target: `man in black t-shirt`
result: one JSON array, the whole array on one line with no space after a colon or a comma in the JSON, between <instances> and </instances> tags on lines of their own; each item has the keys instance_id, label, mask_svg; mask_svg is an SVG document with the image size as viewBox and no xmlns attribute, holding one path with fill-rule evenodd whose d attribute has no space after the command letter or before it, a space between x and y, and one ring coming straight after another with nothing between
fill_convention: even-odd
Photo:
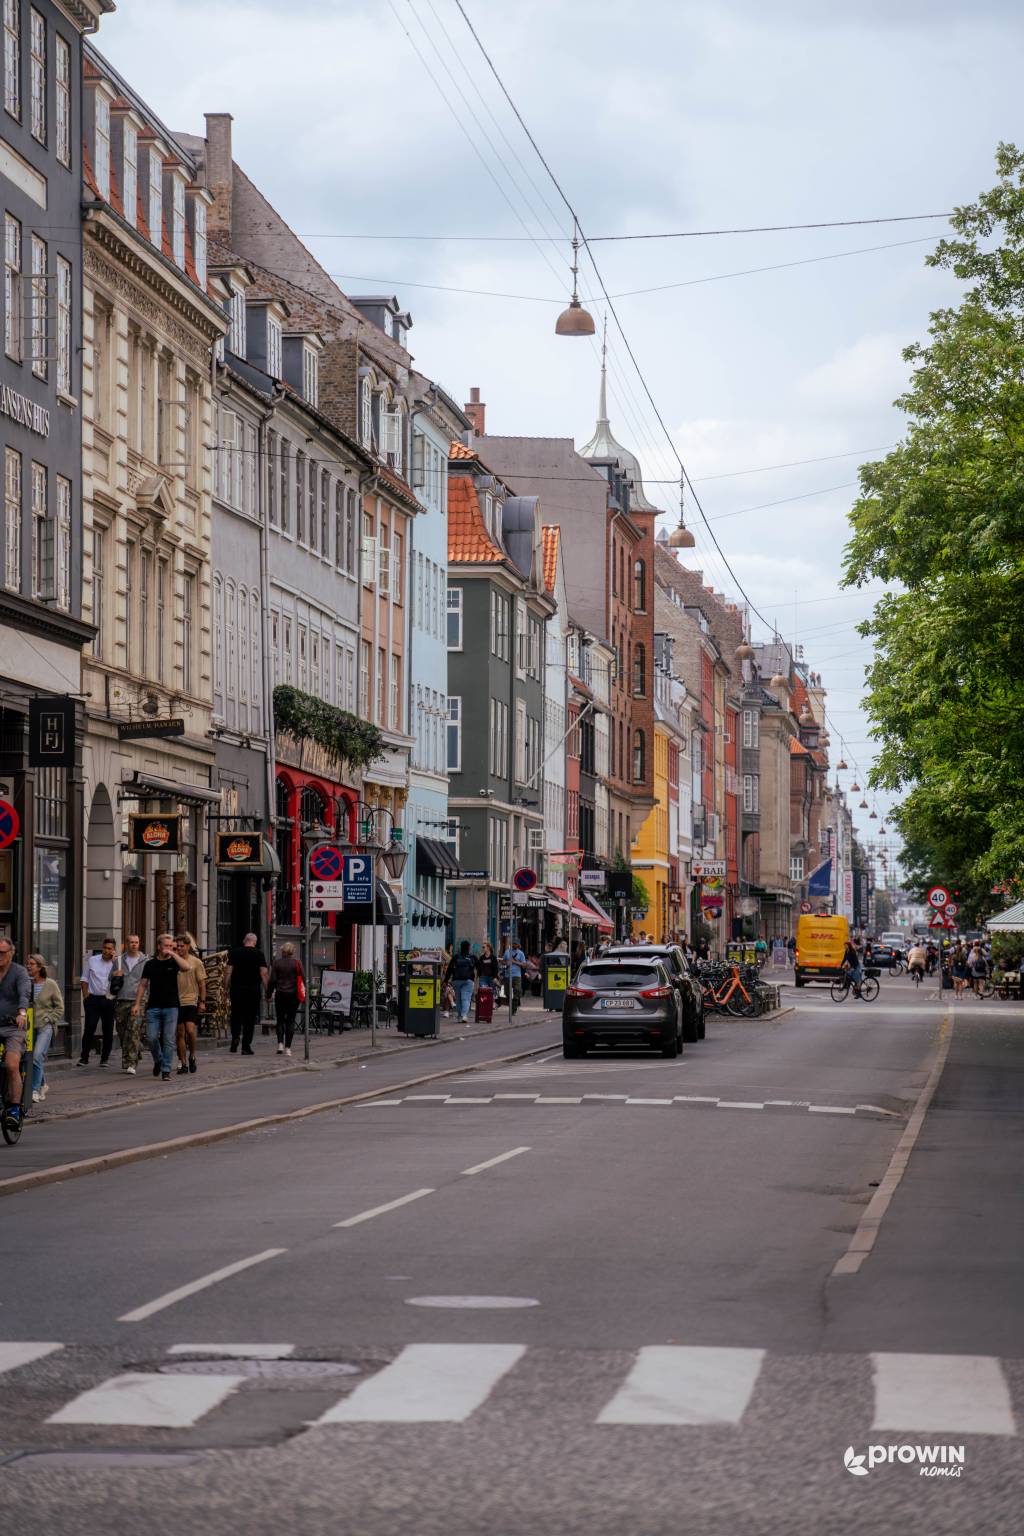
<instances>
[{"instance_id":1,"label":"man in black t-shirt","mask_svg":"<svg viewBox=\"0 0 1024 1536\"><path fill-rule=\"evenodd\" d=\"M153 1075L169 1081L172 1056L176 1039L178 1012L178 972L188 970L188 961L175 953L173 935L163 934L157 938L156 955L145 963L132 1011L133 1017L138 1018L144 1009L146 1020L146 1040L154 1059Z\"/></svg>"},{"instance_id":2,"label":"man in black t-shirt","mask_svg":"<svg viewBox=\"0 0 1024 1536\"><path fill-rule=\"evenodd\" d=\"M260 1017L263 994L269 981L269 971L266 957L258 946L257 934L249 932L245 935L242 946L231 949L223 983L230 995L231 1017L231 1052L238 1052L240 1040L243 1054L254 1054L252 1045L255 1029Z\"/></svg>"}]
</instances>

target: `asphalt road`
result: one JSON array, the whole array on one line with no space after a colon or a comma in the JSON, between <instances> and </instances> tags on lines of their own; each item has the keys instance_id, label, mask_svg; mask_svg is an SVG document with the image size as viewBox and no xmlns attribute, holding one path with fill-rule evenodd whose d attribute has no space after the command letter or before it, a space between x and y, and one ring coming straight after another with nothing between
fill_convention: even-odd
<instances>
[{"instance_id":1,"label":"asphalt road","mask_svg":"<svg viewBox=\"0 0 1024 1536\"><path fill-rule=\"evenodd\" d=\"M559 1052L388 1093L406 1075L372 1066L378 1100L4 1200L10 1263L2 1296L3 1443L21 1521L77 1532L345 1532L345 1536L734 1533L1017 1531L1022 1462L1024 1245L1018 1188L1024 1113L1024 1015L993 1002L957 1008L896 979L874 1005L832 1005L822 991L797 994L797 1011L775 1022L717 1021L676 1063L633 1053L564 1063ZM856 1273L833 1275L905 1132L941 1048L949 1057L873 1250ZM933 1447L940 1475L922 1476L918 1462L843 1463L876 1447ZM481 1059L556 1038L551 1023L460 1048ZM207 1105L244 1092L247 1111L272 1089L255 1084L206 1096ZM89 1118L95 1123L164 1114L157 1108Z\"/></svg>"}]
</instances>

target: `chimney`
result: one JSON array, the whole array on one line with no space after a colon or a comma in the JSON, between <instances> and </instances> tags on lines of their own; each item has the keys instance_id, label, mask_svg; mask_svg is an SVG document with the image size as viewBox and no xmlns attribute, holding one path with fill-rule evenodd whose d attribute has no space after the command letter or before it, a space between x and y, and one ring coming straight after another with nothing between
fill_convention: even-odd
<instances>
[{"instance_id":1,"label":"chimney","mask_svg":"<svg viewBox=\"0 0 1024 1536\"><path fill-rule=\"evenodd\" d=\"M206 172L207 188L214 200L208 215L208 233L231 245L232 226L233 163L232 158L232 115L228 113L206 113L205 117L206 125Z\"/></svg>"},{"instance_id":2,"label":"chimney","mask_svg":"<svg viewBox=\"0 0 1024 1536\"><path fill-rule=\"evenodd\" d=\"M470 388L470 399L464 406L464 412L471 421L474 435L485 436L485 417L486 405L480 399L480 388L475 386Z\"/></svg>"}]
</instances>

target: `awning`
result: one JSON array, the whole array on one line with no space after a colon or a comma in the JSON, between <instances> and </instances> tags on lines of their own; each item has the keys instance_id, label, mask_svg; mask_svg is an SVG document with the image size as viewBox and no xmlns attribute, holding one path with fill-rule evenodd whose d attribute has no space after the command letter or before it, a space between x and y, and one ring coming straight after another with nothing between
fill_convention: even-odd
<instances>
[{"instance_id":1,"label":"awning","mask_svg":"<svg viewBox=\"0 0 1024 1536\"><path fill-rule=\"evenodd\" d=\"M460 872L458 862L449 844L417 834L416 839L416 865L417 873L428 878L451 879L458 878Z\"/></svg>"},{"instance_id":2,"label":"awning","mask_svg":"<svg viewBox=\"0 0 1024 1536\"><path fill-rule=\"evenodd\" d=\"M382 926L398 926L401 917L399 902L391 888L379 878L376 881L376 922ZM346 904L340 915L341 922L365 926L372 926L374 919L374 912L371 903L350 903Z\"/></svg>"},{"instance_id":3,"label":"awning","mask_svg":"<svg viewBox=\"0 0 1024 1536\"><path fill-rule=\"evenodd\" d=\"M987 920L986 927L991 932L1024 932L1024 902L1019 902L998 915Z\"/></svg>"},{"instance_id":4,"label":"awning","mask_svg":"<svg viewBox=\"0 0 1024 1536\"><path fill-rule=\"evenodd\" d=\"M607 913L593 895L588 892L584 892L584 899L594 910L597 915L599 931L603 933L614 933L614 923Z\"/></svg>"},{"instance_id":5,"label":"awning","mask_svg":"<svg viewBox=\"0 0 1024 1536\"><path fill-rule=\"evenodd\" d=\"M202 806L221 803L221 792L201 786L186 784L135 771L130 779L122 781L119 787L121 796L126 798L171 800Z\"/></svg>"},{"instance_id":6,"label":"awning","mask_svg":"<svg viewBox=\"0 0 1024 1536\"><path fill-rule=\"evenodd\" d=\"M609 931L614 931L614 926L606 916L602 919L593 908L575 898L570 904L566 889L549 886L547 887L548 895L548 905L570 916L574 923L598 927L602 926L602 922L608 923Z\"/></svg>"}]
</instances>

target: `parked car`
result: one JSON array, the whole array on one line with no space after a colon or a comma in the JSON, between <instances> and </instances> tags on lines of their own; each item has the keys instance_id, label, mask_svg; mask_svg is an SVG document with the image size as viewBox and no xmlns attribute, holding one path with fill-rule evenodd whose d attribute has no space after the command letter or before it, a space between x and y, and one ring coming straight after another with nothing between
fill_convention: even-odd
<instances>
[{"instance_id":1,"label":"parked car","mask_svg":"<svg viewBox=\"0 0 1024 1536\"><path fill-rule=\"evenodd\" d=\"M683 1011L683 1038L686 1043L692 1043L705 1038L705 1013L703 989L681 947L673 944L651 944L644 945L609 945L602 952L602 956L630 958L640 956L659 959L665 966L672 982L679 992Z\"/></svg>"},{"instance_id":2,"label":"parked car","mask_svg":"<svg viewBox=\"0 0 1024 1536\"><path fill-rule=\"evenodd\" d=\"M596 1046L651 1045L669 1060L683 1051L683 1013L679 990L674 986L663 961L630 952L626 956L598 957L584 962L567 991L563 1013L563 1056L577 1059Z\"/></svg>"}]
</instances>

